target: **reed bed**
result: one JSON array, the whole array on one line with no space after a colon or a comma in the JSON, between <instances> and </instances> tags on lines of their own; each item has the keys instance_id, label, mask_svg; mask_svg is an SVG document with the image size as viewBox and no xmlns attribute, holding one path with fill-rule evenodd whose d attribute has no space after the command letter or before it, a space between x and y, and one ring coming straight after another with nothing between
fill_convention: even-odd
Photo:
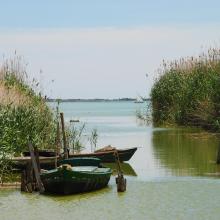
<instances>
[{"instance_id":1,"label":"reed bed","mask_svg":"<svg viewBox=\"0 0 220 220\"><path fill-rule=\"evenodd\" d=\"M11 159L13 156L20 155L22 151L27 150L28 142L31 142L40 149L45 148L51 148L55 146L56 120L53 113L46 104L45 100L37 90L38 83L35 80L29 81L27 74L25 70L25 65L22 64L21 58L16 56L15 58L5 61L0 68L0 145L0 182L5 182L10 175L11 171Z\"/></svg>"},{"instance_id":2,"label":"reed bed","mask_svg":"<svg viewBox=\"0 0 220 220\"><path fill-rule=\"evenodd\" d=\"M153 122L157 125L166 124L171 124L197 126L214 131L220 131L220 49L212 48L211 49L197 57L191 57L183 58L170 62L163 61L162 67L158 72L159 76L156 80L154 85L151 91L152 109Z\"/></svg>"}]
</instances>

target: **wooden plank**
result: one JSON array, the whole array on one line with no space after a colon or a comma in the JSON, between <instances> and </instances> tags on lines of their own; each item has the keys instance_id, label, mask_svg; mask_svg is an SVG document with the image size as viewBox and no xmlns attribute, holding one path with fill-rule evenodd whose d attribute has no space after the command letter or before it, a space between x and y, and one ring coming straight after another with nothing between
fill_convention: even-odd
<instances>
[{"instance_id":1,"label":"wooden plank","mask_svg":"<svg viewBox=\"0 0 220 220\"><path fill-rule=\"evenodd\" d=\"M67 159L68 159L68 155L67 144L65 131L64 116L64 115L61 111L60 115L61 121L62 131L63 137L64 151L64 158Z\"/></svg>"},{"instance_id":2,"label":"wooden plank","mask_svg":"<svg viewBox=\"0 0 220 220\"><path fill-rule=\"evenodd\" d=\"M31 143L29 143L29 149L31 157L32 164L34 171L35 176L37 183L38 188L39 188L40 193L43 193L45 190L43 185L41 181L40 175L37 164L35 156L33 147Z\"/></svg>"}]
</instances>

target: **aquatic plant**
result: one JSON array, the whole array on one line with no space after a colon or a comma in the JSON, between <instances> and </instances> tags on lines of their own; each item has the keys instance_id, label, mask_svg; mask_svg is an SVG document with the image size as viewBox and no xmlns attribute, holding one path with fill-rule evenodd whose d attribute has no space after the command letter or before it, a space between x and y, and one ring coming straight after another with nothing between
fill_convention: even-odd
<instances>
[{"instance_id":1,"label":"aquatic plant","mask_svg":"<svg viewBox=\"0 0 220 220\"><path fill-rule=\"evenodd\" d=\"M10 168L11 163L10 160L13 156L18 155L23 151L28 150L27 143L30 141L40 149L45 148L50 148L54 145L56 130L56 125L53 113L50 110L41 94L37 92L38 83L34 80L30 83L25 69L25 65L22 65L21 58L17 56L13 59L5 61L0 69L0 137L1 135L0 144L0 158L1 182L4 178L2 174L6 175Z\"/></svg>"},{"instance_id":2,"label":"aquatic plant","mask_svg":"<svg viewBox=\"0 0 220 220\"><path fill-rule=\"evenodd\" d=\"M152 111L153 120L155 124L169 124L188 125L199 126L217 131L220 131L220 53L220 49L209 49L207 53L203 53L198 57L190 57L184 58L171 62L163 62L162 68L159 71L159 77L157 78L151 91Z\"/></svg>"},{"instance_id":3,"label":"aquatic plant","mask_svg":"<svg viewBox=\"0 0 220 220\"><path fill-rule=\"evenodd\" d=\"M151 124L152 120L151 113L152 115L152 107L151 102L147 102L146 104L145 102L145 107L140 109L137 109L135 113L137 121L138 119L139 121L137 122L141 122L141 124L147 124L147 125Z\"/></svg>"},{"instance_id":4,"label":"aquatic plant","mask_svg":"<svg viewBox=\"0 0 220 220\"><path fill-rule=\"evenodd\" d=\"M71 122L66 126L66 130L67 138L70 150L74 153L77 153L85 149L85 147L82 139L84 135L83 133L85 129L85 123L82 123L84 124L78 126Z\"/></svg>"},{"instance_id":5,"label":"aquatic plant","mask_svg":"<svg viewBox=\"0 0 220 220\"><path fill-rule=\"evenodd\" d=\"M91 152L95 151L97 146L98 137L98 133L96 128L93 128L91 132L91 136L89 138L90 143L91 147Z\"/></svg>"}]
</instances>

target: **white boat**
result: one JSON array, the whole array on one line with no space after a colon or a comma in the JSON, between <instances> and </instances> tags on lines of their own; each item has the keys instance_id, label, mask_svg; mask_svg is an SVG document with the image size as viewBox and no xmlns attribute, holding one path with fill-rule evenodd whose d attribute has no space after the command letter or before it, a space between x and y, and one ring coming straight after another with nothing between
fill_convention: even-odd
<instances>
[{"instance_id":1,"label":"white boat","mask_svg":"<svg viewBox=\"0 0 220 220\"><path fill-rule=\"evenodd\" d=\"M135 103L144 103L143 98L139 96L138 96L134 102Z\"/></svg>"}]
</instances>

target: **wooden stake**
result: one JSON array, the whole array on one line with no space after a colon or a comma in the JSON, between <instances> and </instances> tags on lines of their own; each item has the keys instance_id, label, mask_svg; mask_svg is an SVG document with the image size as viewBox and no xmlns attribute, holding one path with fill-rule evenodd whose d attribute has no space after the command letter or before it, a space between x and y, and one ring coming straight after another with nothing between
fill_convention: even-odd
<instances>
[{"instance_id":1,"label":"wooden stake","mask_svg":"<svg viewBox=\"0 0 220 220\"><path fill-rule=\"evenodd\" d=\"M219 164L220 164L220 146L219 144L218 150L216 163Z\"/></svg>"},{"instance_id":2,"label":"wooden stake","mask_svg":"<svg viewBox=\"0 0 220 220\"><path fill-rule=\"evenodd\" d=\"M116 177L117 191L120 192L125 192L126 190L126 182L127 184L125 177L124 179L123 173L121 167L119 156L118 152L119 151L115 150L114 154L117 167L118 177Z\"/></svg>"},{"instance_id":3,"label":"wooden stake","mask_svg":"<svg viewBox=\"0 0 220 220\"><path fill-rule=\"evenodd\" d=\"M65 131L64 116L64 115L61 111L60 115L61 121L62 131L63 137L64 151L64 158L67 159L68 159L68 155L67 144Z\"/></svg>"},{"instance_id":4,"label":"wooden stake","mask_svg":"<svg viewBox=\"0 0 220 220\"><path fill-rule=\"evenodd\" d=\"M39 152L38 150L37 147L34 147L34 153L36 160L37 168L38 166L38 169L39 173L41 168L40 167Z\"/></svg>"},{"instance_id":5,"label":"wooden stake","mask_svg":"<svg viewBox=\"0 0 220 220\"><path fill-rule=\"evenodd\" d=\"M29 149L31 157L32 164L34 171L35 176L37 183L38 188L41 194L42 193L45 191L45 190L43 185L41 181L40 175L38 167L35 156L33 147L31 143L29 143Z\"/></svg>"},{"instance_id":6,"label":"wooden stake","mask_svg":"<svg viewBox=\"0 0 220 220\"><path fill-rule=\"evenodd\" d=\"M55 157L56 155L55 160L55 168L57 168L57 158L59 154L60 156L60 131L59 120L57 123L57 131L56 140L56 144Z\"/></svg>"}]
</instances>

